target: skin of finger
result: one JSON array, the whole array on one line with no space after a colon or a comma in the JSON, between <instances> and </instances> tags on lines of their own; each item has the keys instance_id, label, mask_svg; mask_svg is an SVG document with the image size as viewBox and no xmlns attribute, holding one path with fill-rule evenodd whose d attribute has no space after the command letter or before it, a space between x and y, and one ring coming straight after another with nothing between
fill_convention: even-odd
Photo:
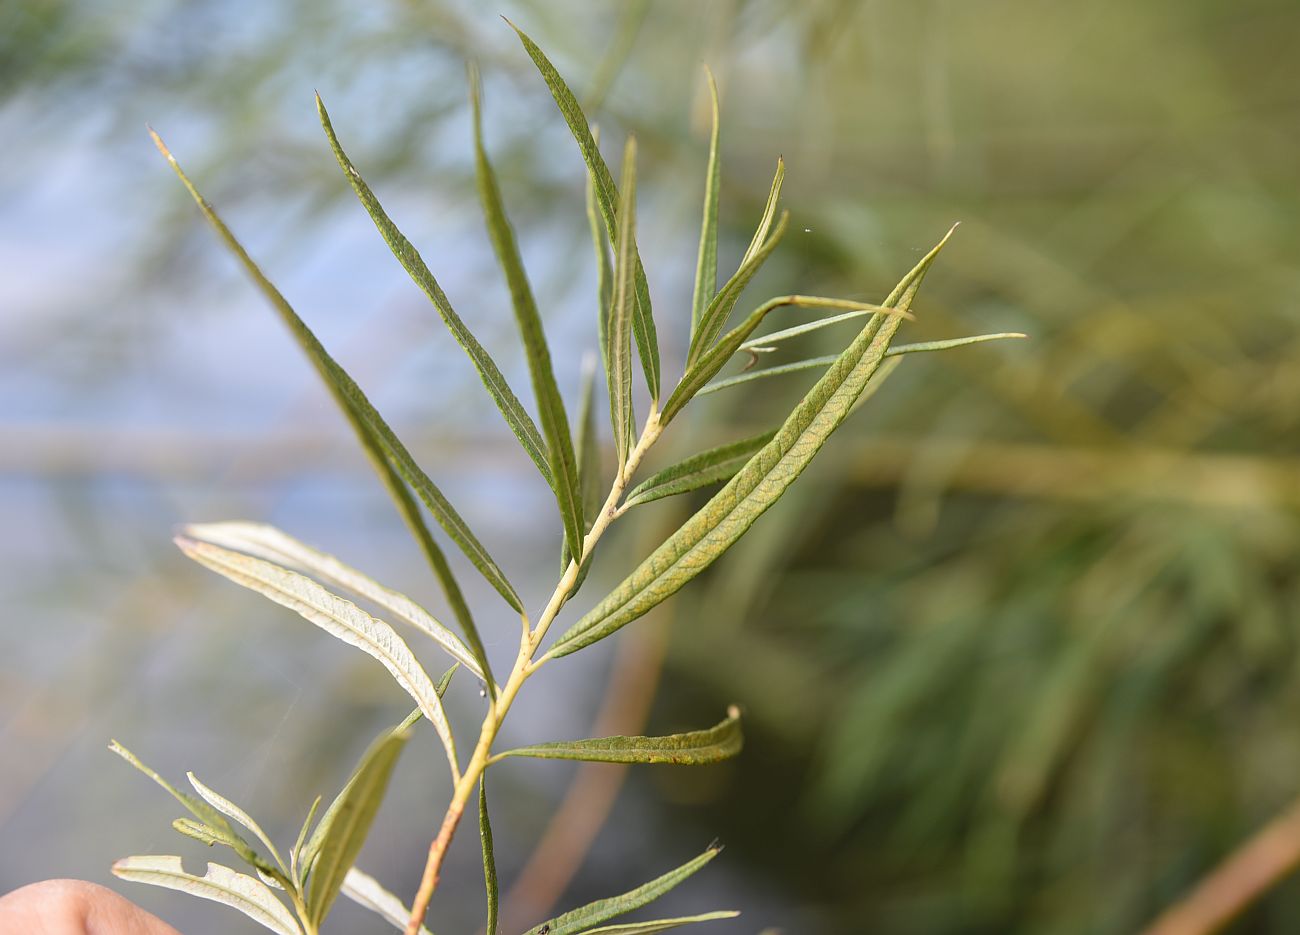
<instances>
[{"instance_id":1,"label":"skin of finger","mask_svg":"<svg viewBox=\"0 0 1300 935\"><path fill-rule=\"evenodd\" d=\"M84 881L72 880L51 880L28 885L0 898L0 935L181 935L174 928L107 888Z\"/></svg>"}]
</instances>

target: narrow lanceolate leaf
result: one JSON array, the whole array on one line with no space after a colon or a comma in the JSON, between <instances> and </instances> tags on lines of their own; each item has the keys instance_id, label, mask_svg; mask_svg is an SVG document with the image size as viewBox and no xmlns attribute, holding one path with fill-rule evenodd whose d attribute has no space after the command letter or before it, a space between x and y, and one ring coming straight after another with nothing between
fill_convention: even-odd
<instances>
[{"instance_id":1,"label":"narrow lanceolate leaf","mask_svg":"<svg viewBox=\"0 0 1300 935\"><path fill-rule=\"evenodd\" d=\"M736 756L742 750L743 742L739 710L734 706L729 709L727 718L710 729L657 737L631 736L614 736L573 741L545 743L506 751L496 755L493 760L512 756L634 764L699 765L713 763Z\"/></svg>"},{"instance_id":2,"label":"narrow lanceolate leaf","mask_svg":"<svg viewBox=\"0 0 1300 935\"><path fill-rule=\"evenodd\" d=\"M806 359L772 367L749 371L711 383L700 390L698 395L703 395L738 386L758 380L807 370L824 368L838 360L838 354ZM910 354L942 351L992 341L1027 337L1021 333L994 333L982 335L928 342L920 342L891 346L885 353L885 358L895 358Z\"/></svg>"},{"instance_id":3,"label":"narrow lanceolate leaf","mask_svg":"<svg viewBox=\"0 0 1300 935\"><path fill-rule=\"evenodd\" d=\"M341 892L350 899L380 916L399 930L405 930L411 912L397 896L385 889L375 878L353 866L345 876ZM422 935L432 935L429 929L421 925L419 930Z\"/></svg>"},{"instance_id":4,"label":"narrow lanceolate leaf","mask_svg":"<svg viewBox=\"0 0 1300 935\"><path fill-rule=\"evenodd\" d=\"M584 530L577 462L568 419L555 377L542 323L504 204L500 189L483 141L479 79L476 71L471 68L470 75L477 185L491 241L506 279L527 359L546 445L553 487L569 549L574 554L581 554Z\"/></svg>"},{"instance_id":5,"label":"narrow lanceolate leaf","mask_svg":"<svg viewBox=\"0 0 1300 935\"><path fill-rule=\"evenodd\" d=\"M528 36L507 20L516 33L544 79L582 154L593 181L597 203L613 244L617 242L623 216L616 212L619 198L613 177L598 147L577 99L547 57ZM660 395L660 359L648 285L640 257L633 242L632 248L636 299L633 326L639 354L651 398L657 402Z\"/></svg>"},{"instance_id":6,"label":"narrow lanceolate leaf","mask_svg":"<svg viewBox=\"0 0 1300 935\"><path fill-rule=\"evenodd\" d=\"M700 320L717 289L717 263L718 217L720 182L720 159L719 155L720 119L718 93L716 82L712 73L706 66L705 70L710 94L712 126L704 195L703 213L692 304L691 335L695 334Z\"/></svg>"},{"instance_id":7,"label":"narrow lanceolate leaf","mask_svg":"<svg viewBox=\"0 0 1300 935\"><path fill-rule=\"evenodd\" d=\"M648 904L671 890L695 873L715 857L721 850L716 847L711 847L703 853L687 863L639 887L621 895L595 901L557 917L528 931L527 935L578 935L621 915L634 911Z\"/></svg>"},{"instance_id":8,"label":"narrow lanceolate leaf","mask_svg":"<svg viewBox=\"0 0 1300 935\"><path fill-rule=\"evenodd\" d=\"M341 146L321 98L317 95L316 102L320 119L334 154L347 179L393 253L415 283L428 297L454 338L463 348L478 372L484 385L524 449L548 483L553 483L543 440L531 418L507 383L499 368L454 310L449 300L418 251L391 219Z\"/></svg>"},{"instance_id":9,"label":"narrow lanceolate leaf","mask_svg":"<svg viewBox=\"0 0 1300 935\"><path fill-rule=\"evenodd\" d=\"M773 431L707 450L675 464L649 477L630 492L623 504L623 510L645 503L694 490L730 479L749 459L758 450L774 437Z\"/></svg>"},{"instance_id":10,"label":"narrow lanceolate leaf","mask_svg":"<svg viewBox=\"0 0 1300 935\"><path fill-rule=\"evenodd\" d=\"M266 885L256 879L218 864L209 863L206 874L201 877L185 872L179 856L132 856L113 863L112 873L125 880L174 889L230 906L279 935L301 935L301 929L289 910Z\"/></svg>"},{"instance_id":11,"label":"narrow lanceolate leaf","mask_svg":"<svg viewBox=\"0 0 1300 935\"><path fill-rule=\"evenodd\" d=\"M655 933L664 932L690 924L735 918L741 914L737 911L721 910L692 916L633 923L619 924L586 930L580 935L651 935Z\"/></svg>"},{"instance_id":12,"label":"narrow lanceolate leaf","mask_svg":"<svg viewBox=\"0 0 1300 935\"><path fill-rule=\"evenodd\" d=\"M589 175L586 187L586 210L597 263L597 288L598 306L597 310L598 336L602 364L607 370L609 366L609 319L612 311L614 274L606 234L598 213L594 177Z\"/></svg>"},{"instance_id":13,"label":"narrow lanceolate leaf","mask_svg":"<svg viewBox=\"0 0 1300 935\"><path fill-rule=\"evenodd\" d=\"M656 550L610 594L560 638L547 655L563 656L606 637L665 600L717 559L786 491L849 413L883 359L890 341L902 321L899 315L876 314L792 412L775 436L701 509ZM931 264L952 231L902 280L882 306L907 310Z\"/></svg>"},{"instance_id":14,"label":"narrow lanceolate leaf","mask_svg":"<svg viewBox=\"0 0 1300 935\"><path fill-rule=\"evenodd\" d=\"M609 353L607 372L613 431L620 473L626 462L632 443L634 417L632 405L630 332L636 299L633 287L633 262L635 250L635 140L629 136L624 152L621 195L619 206L620 225L617 229L614 290L609 329Z\"/></svg>"},{"instance_id":15,"label":"narrow lanceolate leaf","mask_svg":"<svg viewBox=\"0 0 1300 935\"><path fill-rule=\"evenodd\" d=\"M584 532L589 531L603 504L602 484L599 442L597 436L594 401L594 388L595 366L594 359L589 356L584 360L577 444L578 451L580 487L583 501ZM585 581L591 566L590 557L583 561L568 597L577 593ZM572 557L566 547L562 556L561 575L565 572Z\"/></svg>"},{"instance_id":16,"label":"narrow lanceolate leaf","mask_svg":"<svg viewBox=\"0 0 1300 935\"><path fill-rule=\"evenodd\" d=\"M401 728L385 733L365 754L352 777L323 817L305 851L310 857L311 871L306 903L309 917L317 924L325 918L361 848L384 796L392 770L409 736L409 731Z\"/></svg>"},{"instance_id":17,"label":"narrow lanceolate leaf","mask_svg":"<svg viewBox=\"0 0 1300 935\"><path fill-rule=\"evenodd\" d=\"M485 880L487 916L485 927L485 935L497 935L499 899L499 886L495 861L493 839L488 810L484 775L480 776L479 791L479 825Z\"/></svg>"},{"instance_id":18,"label":"narrow lanceolate leaf","mask_svg":"<svg viewBox=\"0 0 1300 935\"><path fill-rule=\"evenodd\" d=\"M692 336L687 357L688 368L699 360L722 331L742 292L770 255L784 230L787 218L783 216L776 232L772 234L772 227L784 173L784 163L779 160L771 192L761 221L737 271L711 300L701 314L698 325Z\"/></svg>"},{"instance_id":19,"label":"narrow lanceolate leaf","mask_svg":"<svg viewBox=\"0 0 1300 935\"><path fill-rule=\"evenodd\" d=\"M227 843L207 825L193 819L179 818L172 821L172 827L181 834L210 846Z\"/></svg>"},{"instance_id":20,"label":"narrow lanceolate leaf","mask_svg":"<svg viewBox=\"0 0 1300 935\"><path fill-rule=\"evenodd\" d=\"M481 679L486 678L473 653L456 635L410 598L377 582L373 578L269 525L251 522L231 521L184 526L184 534L194 539L261 558L329 582L379 606L401 621L428 635L450 655Z\"/></svg>"},{"instance_id":21,"label":"narrow lanceolate leaf","mask_svg":"<svg viewBox=\"0 0 1300 935\"><path fill-rule=\"evenodd\" d=\"M309 867L301 860L308 833L312 827L314 818L322 801L322 796L318 795L313 802L301 827L293 848L290 853L290 870L292 878L301 885L305 879Z\"/></svg>"},{"instance_id":22,"label":"narrow lanceolate leaf","mask_svg":"<svg viewBox=\"0 0 1300 935\"><path fill-rule=\"evenodd\" d=\"M338 639L360 649L380 662L415 701L441 737L454 777L458 771L454 741L440 699L430 678L406 644L390 625L370 615L353 603L330 592L311 579L273 563L192 539L177 537L176 542L186 555L231 580L292 610Z\"/></svg>"},{"instance_id":23,"label":"narrow lanceolate leaf","mask_svg":"<svg viewBox=\"0 0 1300 935\"><path fill-rule=\"evenodd\" d=\"M442 493L415 462L408 451L380 416L354 381L332 358L274 285L270 282L186 175L158 136L153 134L154 141L200 208L205 217L260 290L273 305L283 322L306 353L373 461L379 455L411 486L449 536L453 539L480 572L515 610L522 612L522 602L500 569ZM410 523L409 505L395 489L390 471L380 468L381 475ZM476 642L478 637L467 632L467 637ZM446 584L446 576L441 572L439 576Z\"/></svg>"},{"instance_id":24,"label":"narrow lanceolate leaf","mask_svg":"<svg viewBox=\"0 0 1300 935\"><path fill-rule=\"evenodd\" d=\"M267 849L268 854L274 859L282 872L288 871L275 846L257 822L241 808L209 788L196 778L193 772L188 772L187 777L191 785L204 801L227 817L242 825L255 835Z\"/></svg>"},{"instance_id":25,"label":"narrow lanceolate leaf","mask_svg":"<svg viewBox=\"0 0 1300 935\"><path fill-rule=\"evenodd\" d=\"M778 343L843 322L865 317L877 312L883 311L882 307L864 304L855 310L805 323L747 340L741 345L740 350L764 351L773 349Z\"/></svg>"}]
</instances>

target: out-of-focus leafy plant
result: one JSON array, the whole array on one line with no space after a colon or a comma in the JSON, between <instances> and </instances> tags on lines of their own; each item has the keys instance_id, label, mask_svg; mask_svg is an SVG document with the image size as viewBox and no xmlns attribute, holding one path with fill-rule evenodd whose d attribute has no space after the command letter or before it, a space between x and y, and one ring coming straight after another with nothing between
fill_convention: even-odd
<instances>
[{"instance_id":1,"label":"out-of-focus leafy plant","mask_svg":"<svg viewBox=\"0 0 1300 935\"><path fill-rule=\"evenodd\" d=\"M587 381L575 445L536 306L483 140L477 75L470 69L476 175L488 231L511 294L540 417L535 423L490 356L456 313L423 258L392 220L345 152L319 97L320 121L345 176L391 249L466 352L506 422L553 492L563 533L562 575L540 613L534 618L501 567L343 369L338 365L243 248L155 134L154 139L210 223L301 345L349 422L426 557L460 626L459 636L407 597L276 529L242 521L188 526L176 541L186 556L282 605L382 663L418 706L400 725L380 735L319 821L317 799L286 857L246 812L189 775L198 798L175 788L115 742L112 749L165 788L191 815L173 823L178 833L232 849L255 876L212 863L202 877L187 872L177 856L136 856L117 861L113 872L126 879L173 888L230 905L281 935L313 935L341 892L414 935L421 931L449 844L472 801L478 805L487 895L487 932L497 932L497 883L486 787L489 766L507 757L558 758L601 762L703 764L735 756L742 744L739 709L710 729L662 737L622 736L540 743L494 753L494 743L524 684L545 666L611 635L658 605L712 564L782 496L840 425L892 370L889 357L1009 336L1003 333L917 345L891 345L946 235L879 304L788 294L763 303L728 331L726 326L743 290L779 243L789 218L777 212L785 167L779 163L762 218L738 269L719 289L717 284L718 106L712 79L714 120L685 372L662 404L663 376L647 280L636 243L636 144L627 139L618 184L574 95L540 49L521 31L517 32L572 132L588 169L588 199L600 271L598 329L616 461L611 479L603 476L593 425L592 380ZM411 908L354 865L404 745L419 720L428 720L445 751L453 789ZM700 393L795 369L815 369L823 373L777 429L752 439L709 449L632 487L639 466L676 416ZM543 642L566 604L582 584L596 546L614 521L638 504L722 481L724 486L609 593L544 650ZM504 680L498 683L462 590L424 519L421 504L520 620L519 650ZM624 894L594 902L542 923L529 933L649 933L736 915L730 911L604 927L605 922L652 902L709 862L719 850L713 846L688 863ZM711 382L741 350L755 355L796 334L853 318L866 320L839 354ZM481 682L488 709L464 765L441 699L456 669L463 667ZM455 662L436 685L396 629L325 586L349 592L433 639ZM782 307L836 310L841 315L777 332L758 343L751 337L769 314ZM639 421L634 408L634 349L650 401Z\"/></svg>"}]
</instances>

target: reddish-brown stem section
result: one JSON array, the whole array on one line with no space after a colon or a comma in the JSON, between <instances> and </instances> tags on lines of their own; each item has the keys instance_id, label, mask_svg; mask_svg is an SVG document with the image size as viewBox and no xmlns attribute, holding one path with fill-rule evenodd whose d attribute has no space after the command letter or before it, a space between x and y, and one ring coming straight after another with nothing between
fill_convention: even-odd
<instances>
[{"instance_id":1,"label":"reddish-brown stem section","mask_svg":"<svg viewBox=\"0 0 1300 935\"><path fill-rule=\"evenodd\" d=\"M1164 912L1144 931L1142 935L1207 935L1219 931L1300 864L1300 800L1298 800L1241 846L1199 882L1187 896Z\"/></svg>"},{"instance_id":2,"label":"reddish-brown stem section","mask_svg":"<svg viewBox=\"0 0 1300 935\"><path fill-rule=\"evenodd\" d=\"M463 803L453 802L446 814L438 834L431 844L428 858L419 890L432 893L436 888L439 879L442 862L463 812ZM407 921L406 935L418 935L422 923L420 918L413 917Z\"/></svg>"}]
</instances>

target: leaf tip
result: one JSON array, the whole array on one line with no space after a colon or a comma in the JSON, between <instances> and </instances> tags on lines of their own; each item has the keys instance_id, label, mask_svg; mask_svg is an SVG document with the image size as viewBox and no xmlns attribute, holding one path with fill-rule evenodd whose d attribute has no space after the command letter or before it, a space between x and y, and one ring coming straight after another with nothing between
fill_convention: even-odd
<instances>
[{"instance_id":1,"label":"leaf tip","mask_svg":"<svg viewBox=\"0 0 1300 935\"><path fill-rule=\"evenodd\" d=\"M149 125L145 126L154 144L163 156L170 162L175 164L176 160L158 133Z\"/></svg>"}]
</instances>

